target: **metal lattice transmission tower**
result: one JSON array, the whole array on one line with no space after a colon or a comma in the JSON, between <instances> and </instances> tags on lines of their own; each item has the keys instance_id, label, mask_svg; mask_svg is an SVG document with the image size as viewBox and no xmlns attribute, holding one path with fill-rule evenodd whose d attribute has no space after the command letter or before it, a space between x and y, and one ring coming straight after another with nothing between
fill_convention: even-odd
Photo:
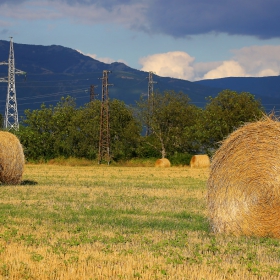
<instances>
[{"instance_id":1,"label":"metal lattice transmission tower","mask_svg":"<svg viewBox=\"0 0 280 280\"><path fill-rule=\"evenodd\" d=\"M96 96L98 96L98 94L95 94L94 89L95 88L98 86L91 85L90 88L90 102L94 101Z\"/></svg>"},{"instance_id":2,"label":"metal lattice transmission tower","mask_svg":"<svg viewBox=\"0 0 280 280\"><path fill-rule=\"evenodd\" d=\"M148 83L148 121L147 125L146 136L150 135L151 133L150 123L150 119L152 115L153 109L153 91L154 93L153 86L154 84L158 82L153 81L153 74L155 74L151 71L149 72ZM152 102L151 100L152 98Z\"/></svg>"},{"instance_id":3,"label":"metal lattice transmission tower","mask_svg":"<svg viewBox=\"0 0 280 280\"><path fill-rule=\"evenodd\" d=\"M102 161L107 161L108 165L109 165L111 160L110 147L110 124L109 103L109 92L108 87L112 85L108 83L108 74L112 72L104 69L103 73L102 84L102 96L101 105L100 126L99 148L98 162L100 165Z\"/></svg>"},{"instance_id":4,"label":"metal lattice transmission tower","mask_svg":"<svg viewBox=\"0 0 280 280\"><path fill-rule=\"evenodd\" d=\"M17 102L16 97L15 74L22 74L26 75L26 72L16 69L15 66L14 50L13 45L13 39L11 36L10 44L10 48L8 62L1 62L0 65L8 65L8 76L9 77L0 79L0 82L7 82L8 84L6 102L5 112L4 123L4 128L8 130L15 129L13 130L18 130L19 128L18 117Z\"/></svg>"},{"instance_id":5,"label":"metal lattice transmission tower","mask_svg":"<svg viewBox=\"0 0 280 280\"><path fill-rule=\"evenodd\" d=\"M150 71L149 73L148 82L148 101L152 95L154 91L153 88L153 84L158 83L154 81L153 80L153 76L154 72Z\"/></svg>"}]
</instances>

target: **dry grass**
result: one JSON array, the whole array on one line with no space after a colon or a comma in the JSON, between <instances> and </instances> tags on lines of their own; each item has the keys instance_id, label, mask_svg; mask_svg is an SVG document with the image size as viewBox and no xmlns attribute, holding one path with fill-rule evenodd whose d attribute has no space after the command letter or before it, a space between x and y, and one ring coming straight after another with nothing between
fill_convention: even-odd
<instances>
[{"instance_id":1,"label":"dry grass","mask_svg":"<svg viewBox=\"0 0 280 280\"><path fill-rule=\"evenodd\" d=\"M25 159L24 156L23 149L17 137L11 133L4 131L0 131L0 182L7 184L19 184L21 181L24 168Z\"/></svg>"},{"instance_id":2,"label":"dry grass","mask_svg":"<svg viewBox=\"0 0 280 280\"><path fill-rule=\"evenodd\" d=\"M175 167L162 169L155 168L135 167L92 166L80 167L45 165L26 165L23 184L19 186L2 186L0 194L0 279L82 279L232 279L279 279L279 242L273 239L255 239L219 236L209 233L206 208L206 183L209 173L208 169L199 170Z\"/></svg>"},{"instance_id":3,"label":"dry grass","mask_svg":"<svg viewBox=\"0 0 280 280\"><path fill-rule=\"evenodd\" d=\"M96 165L97 163L87 159L83 158L77 158L71 157L67 158L61 157L57 157L59 158L52 159L48 161L48 164L51 165L69 166L89 166Z\"/></svg>"}]
</instances>

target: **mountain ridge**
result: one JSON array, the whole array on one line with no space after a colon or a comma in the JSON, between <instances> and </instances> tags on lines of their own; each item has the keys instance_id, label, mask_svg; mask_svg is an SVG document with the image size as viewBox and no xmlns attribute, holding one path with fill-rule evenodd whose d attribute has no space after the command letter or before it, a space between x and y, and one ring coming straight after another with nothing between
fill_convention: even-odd
<instances>
[{"instance_id":1,"label":"mountain ridge","mask_svg":"<svg viewBox=\"0 0 280 280\"><path fill-rule=\"evenodd\" d=\"M229 77L213 79L212 80L208 79L195 82L195 83L206 86L211 87L217 88L228 89L233 90L239 92L243 91L244 92L249 92L254 95L257 99L261 100L262 103L267 112L275 111L279 111L280 107L280 76L268 76L266 77Z\"/></svg>"},{"instance_id":2,"label":"mountain ridge","mask_svg":"<svg viewBox=\"0 0 280 280\"><path fill-rule=\"evenodd\" d=\"M123 63L115 62L108 64L97 60L70 48L57 45L44 46L40 45L31 45L14 43L15 65L16 68L27 72L27 77L26 81L21 76L16 76L16 90L18 106L18 113L22 116L25 109L38 109L42 103L55 105L60 100L61 96L65 96L69 95L76 98L77 106L82 106L90 101L89 96L90 96L89 89L91 85L97 86L94 91L101 99L102 85L102 73L104 70L113 71L109 75L109 84L114 84L109 89L110 98L115 98L123 101L127 104L133 104L143 96L147 96L148 86L148 72L143 71L131 68ZM237 83L242 91L249 91L263 101L268 101L274 104L280 103L280 97L278 93L278 85L274 85L275 90L266 91L257 90L261 83L264 88L267 82L263 83L259 77L258 86L252 87L257 93L247 90L249 87L247 81L244 84L242 78L234 78L227 80L220 79L192 82L185 80L154 75L154 91L161 91L170 90L181 91L189 96L192 103L200 107L204 107L206 103L206 97L210 96L215 97L218 93L224 89L230 89L235 90ZM0 40L0 61L8 61L10 41ZM0 114L4 113L7 90L7 84L0 82ZM0 66L0 78L7 75L7 66ZM280 76L272 84L280 84ZM271 89L272 85L267 87Z\"/></svg>"}]
</instances>

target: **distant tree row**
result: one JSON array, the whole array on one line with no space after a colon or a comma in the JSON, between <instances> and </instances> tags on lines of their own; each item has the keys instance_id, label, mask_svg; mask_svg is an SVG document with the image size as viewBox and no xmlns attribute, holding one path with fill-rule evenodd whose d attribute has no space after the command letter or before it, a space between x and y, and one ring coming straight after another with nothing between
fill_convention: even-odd
<instances>
[{"instance_id":1,"label":"distant tree row","mask_svg":"<svg viewBox=\"0 0 280 280\"><path fill-rule=\"evenodd\" d=\"M111 148L112 157L114 161L127 160L136 157L142 158L153 157L166 157L175 161L185 161L188 155L199 153L206 153L210 154L219 146L221 141L231 132L246 122L255 121L262 117L264 110L260 102L247 92L239 93L225 89L214 98L207 98L207 105L203 109L192 104L190 98L185 94L172 91L156 92L149 98L141 98L135 107L129 107L123 102L115 99L110 101L110 126ZM48 107L43 104L39 110L26 110L19 129L16 133L24 147L27 160L47 160L59 157L69 157L86 158L92 160L97 159L98 153L100 121L100 101L96 100L76 109L75 99L70 97L62 98L57 105Z\"/></svg>"}]
</instances>

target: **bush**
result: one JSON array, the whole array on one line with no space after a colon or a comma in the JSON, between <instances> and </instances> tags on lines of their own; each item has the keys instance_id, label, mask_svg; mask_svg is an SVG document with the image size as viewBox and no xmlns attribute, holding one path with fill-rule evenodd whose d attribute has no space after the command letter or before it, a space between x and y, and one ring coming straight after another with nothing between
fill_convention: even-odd
<instances>
[{"instance_id":1,"label":"bush","mask_svg":"<svg viewBox=\"0 0 280 280\"><path fill-rule=\"evenodd\" d=\"M190 163L190 161L192 157L192 155L187 153L175 153L175 154L169 157L170 161L172 165L189 165Z\"/></svg>"}]
</instances>

